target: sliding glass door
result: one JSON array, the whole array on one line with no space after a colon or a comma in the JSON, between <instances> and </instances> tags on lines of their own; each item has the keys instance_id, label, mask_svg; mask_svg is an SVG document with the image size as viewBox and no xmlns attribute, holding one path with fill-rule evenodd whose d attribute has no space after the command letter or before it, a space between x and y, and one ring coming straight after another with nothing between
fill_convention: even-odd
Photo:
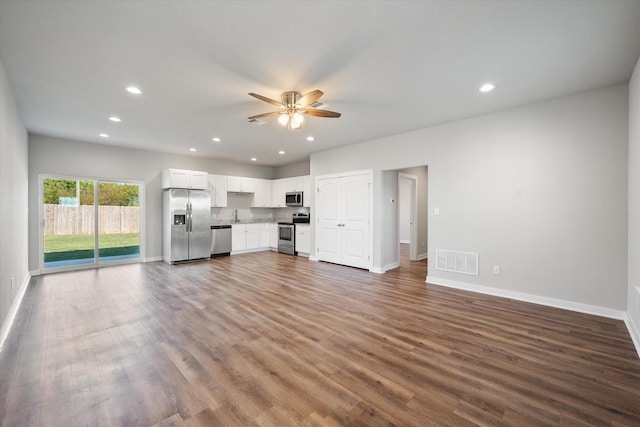
<instances>
[{"instance_id":1,"label":"sliding glass door","mask_svg":"<svg viewBox=\"0 0 640 427\"><path fill-rule=\"evenodd\" d=\"M45 177L41 178L42 197L41 201L42 213L42 256L44 269L72 268L140 259L140 207L142 188L140 183L72 178Z\"/></svg>"}]
</instances>

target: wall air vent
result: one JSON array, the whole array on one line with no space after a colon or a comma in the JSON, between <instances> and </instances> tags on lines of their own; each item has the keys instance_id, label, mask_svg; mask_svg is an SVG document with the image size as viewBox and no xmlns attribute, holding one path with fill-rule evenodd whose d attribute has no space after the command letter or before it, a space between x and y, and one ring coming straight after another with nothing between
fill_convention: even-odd
<instances>
[{"instance_id":1,"label":"wall air vent","mask_svg":"<svg viewBox=\"0 0 640 427\"><path fill-rule=\"evenodd\" d=\"M478 275L478 253L436 249L436 270L472 275Z\"/></svg>"},{"instance_id":2,"label":"wall air vent","mask_svg":"<svg viewBox=\"0 0 640 427\"><path fill-rule=\"evenodd\" d=\"M264 125L267 122L259 119L249 119L249 123L251 123L258 126Z\"/></svg>"}]
</instances>

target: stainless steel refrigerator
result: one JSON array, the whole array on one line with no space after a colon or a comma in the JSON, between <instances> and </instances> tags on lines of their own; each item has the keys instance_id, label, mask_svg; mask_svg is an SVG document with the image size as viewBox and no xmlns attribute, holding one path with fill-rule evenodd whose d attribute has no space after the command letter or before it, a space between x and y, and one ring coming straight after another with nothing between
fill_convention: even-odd
<instances>
[{"instance_id":1,"label":"stainless steel refrigerator","mask_svg":"<svg viewBox=\"0 0 640 427\"><path fill-rule=\"evenodd\" d=\"M163 258L165 262L170 263L206 258L210 258L211 240L210 217L210 194L207 190L166 189L163 196Z\"/></svg>"}]
</instances>

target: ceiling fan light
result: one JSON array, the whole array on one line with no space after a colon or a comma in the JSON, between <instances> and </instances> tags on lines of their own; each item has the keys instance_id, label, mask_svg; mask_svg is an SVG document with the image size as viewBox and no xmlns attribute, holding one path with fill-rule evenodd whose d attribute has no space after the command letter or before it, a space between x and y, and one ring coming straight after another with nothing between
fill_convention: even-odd
<instances>
[{"instance_id":1,"label":"ceiling fan light","mask_svg":"<svg viewBox=\"0 0 640 427\"><path fill-rule=\"evenodd\" d=\"M288 115L284 114L281 114L278 118L279 123L283 126L286 126L289 120L289 119Z\"/></svg>"},{"instance_id":2,"label":"ceiling fan light","mask_svg":"<svg viewBox=\"0 0 640 427\"><path fill-rule=\"evenodd\" d=\"M293 124L298 125L297 128L304 120L304 118L302 114L298 112L296 112L292 115L292 119L291 119Z\"/></svg>"},{"instance_id":3,"label":"ceiling fan light","mask_svg":"<svg viewBox=\"0 0 640 427\"><path fill-rule=\"evenodd\" d=\"M302 123L300 122L296 122L292 120L291 122L290 129L293 130L301 129L302 125Z\"/></svg>"}]
</instances>

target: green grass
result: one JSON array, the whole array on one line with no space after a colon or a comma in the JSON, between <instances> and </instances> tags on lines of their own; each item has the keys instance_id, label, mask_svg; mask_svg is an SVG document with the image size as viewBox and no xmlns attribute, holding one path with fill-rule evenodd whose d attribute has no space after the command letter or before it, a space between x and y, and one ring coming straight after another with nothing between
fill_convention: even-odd
<instances>
[{"instance_id":1,"label":"green grass","mask_svg":"<svg viewBox=\"0 0 640 427\"><path fill-rule=\"evenodd\" d=\"M92 235L67 235L63 236L45 236L45 240L44 244L45 250L44 258L45 262L68 260L85 259L94 257L94 240ZM99 235L99 239L100 257L136 254L139 254L139 233L125 233L121 234L105 234Z\"/></svg>"}]
</instances>

